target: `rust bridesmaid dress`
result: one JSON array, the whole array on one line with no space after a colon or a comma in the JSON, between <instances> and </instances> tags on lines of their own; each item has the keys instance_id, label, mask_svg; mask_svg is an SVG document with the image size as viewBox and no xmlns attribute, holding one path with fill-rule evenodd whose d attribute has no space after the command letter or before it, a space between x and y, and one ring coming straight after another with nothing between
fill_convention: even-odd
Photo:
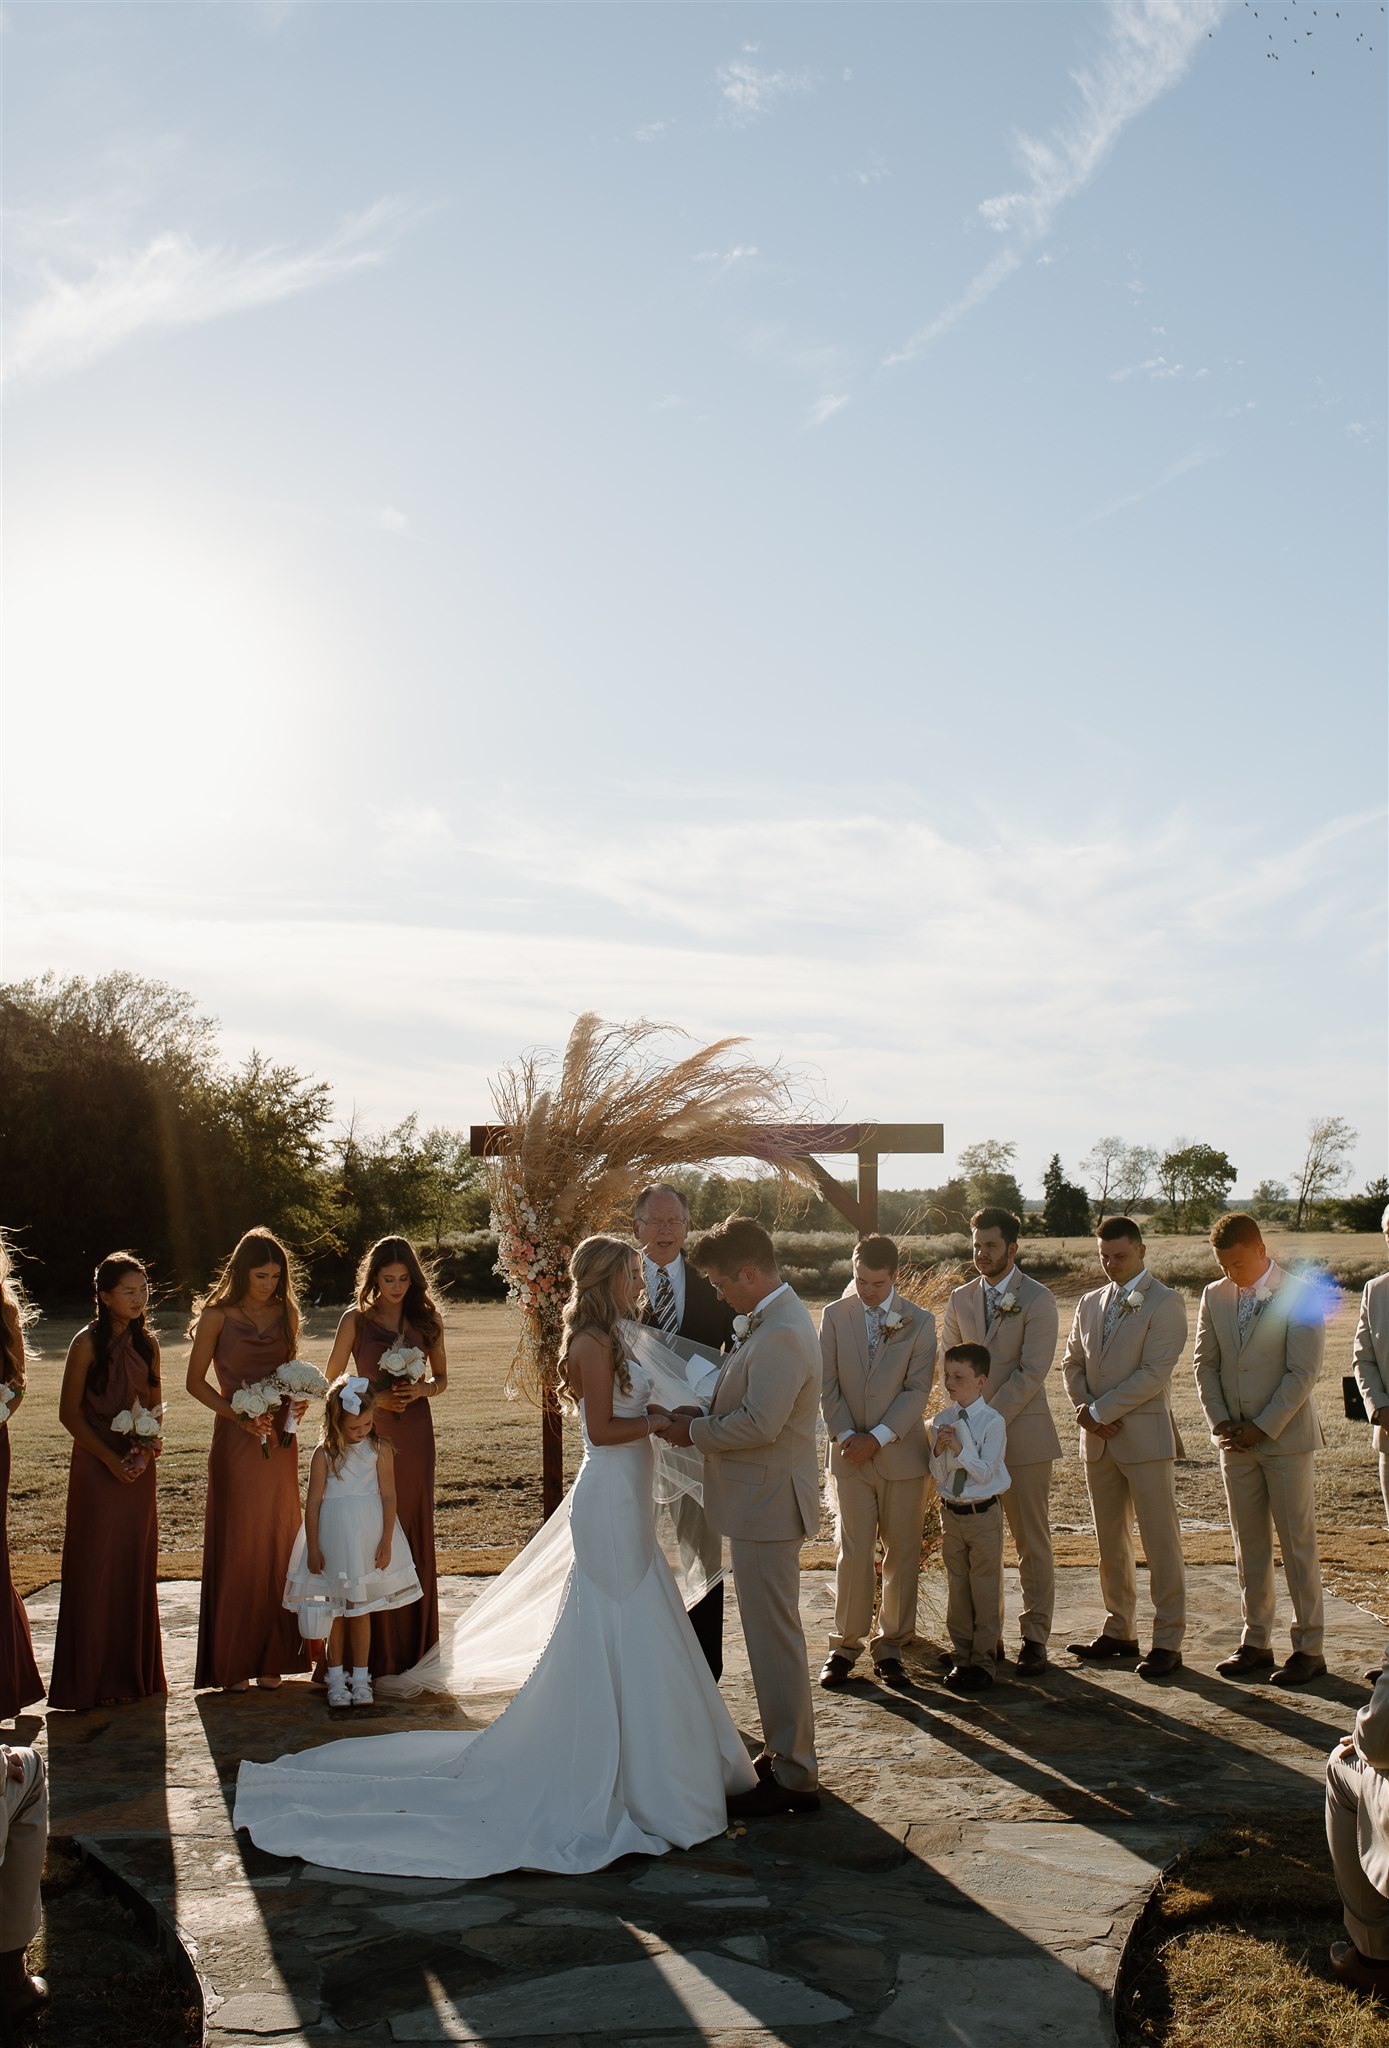
<instances>
[{"instance_id":1,"label":"rust bridesmaid dress","mask_svg":"<svg viewBox=\"0 0 1389 2048\"><path fill-rule=\"evenodd\" d=\"M414 1666L439 1639L438 1587L434 1529L436 1446L431 1400L420 1398L398 1414L375 1407L374 1418L377 1434L394 1445L398 1521L409 1543L424 1596L418 1603L373 1614L369 1668L374 1677L397 1674ZM407 1321L398 1334L359 1312L353 1355L356 1372L376 1383L381 1357L393 1347L429 1349L418 1331Z\"/></svg>"},{"instance_id":2,"label":"rust bridesmaid dress","mask_svg":"<svg viewBox=\"0 0 1389 2048\"><path fill-rule=\"evenodd\" d=\"M11 1444L7 1422L0 1424L0 1720L11 1720L25 1707L44 1699L44 1689L34 1656L27 1613L11 1578L7 1522L11 1458Z\"/></svg>"},{"instance_id":3,"label":"rust bridesmaid dress","mask_svg":"<svg viewBox=\"0 0 1389 2048\"><path fill-rule=\"evenodd\" d=\"M71 1457L55 1651L48 1697L50 1707L79 1710L166 1693L157 1592L158 1539L156 1461L152 1456L134 1484L122 1484L86 1447L74 1442ZM150 1408L160 1399L147 1365L127 1331L111 1340L107 1385L100 1394L87 1387L81 1404L85 1420L111 1449L124 1456L130 1443L110 1430L110 1419L138 1400Z\"/></svg>"},{"instance_id":4,"label":"rust bridesmaid dress","mask_svg":"<svg viewBox=\"0 0 1389 2048\"><path fill-rule=\"evenodd\" d=\"M259 1442L227 1417L215 1416L209 1457L195 1687L225 1687L309 1669L309 1659L295 1619L282 1605L291 1552L302 1520L298 1468L298 1440L285 1449L272 1433L268 1458L262 1457ZM213 1357L219 1391L228 1399L241 1387L269 1377L291 1355L281 1322L261 1333L250 1319L228 1308Z\"/></svg>"}]
</instances>

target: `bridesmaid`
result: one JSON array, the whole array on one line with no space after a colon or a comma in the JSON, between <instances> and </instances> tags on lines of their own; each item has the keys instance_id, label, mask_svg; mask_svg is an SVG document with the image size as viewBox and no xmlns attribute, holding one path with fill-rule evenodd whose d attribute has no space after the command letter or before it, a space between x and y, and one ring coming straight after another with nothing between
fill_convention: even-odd
<instances>
[{"instance_id":1,"label":"bridesmaid","mask_svg":"<svg viewBox=\"0 0 1389 2048\"><path fill-rule=\"evenodd\" d=\"M283 1449L277 1438L286 1409L255 1419L238 1417L229 1399L239 1388L264 1379L296 1354L301 1320L289 1255L272 1234L261 1227L243 1235L210 1293L196 1306L186 1388L216 1416L209 1456L195 1686L244 1692L253 1678L263 1687L279 1686L283 1673L307 1670L308 1658L295 1619L282 1605L290 1555L302 1520L298 1476L298 1438ZM262 1439L269 1442L269 1457L262 1457Z\"/></svg>"},{"instance_id":2,"label":"bridesmaid","mask_svg":"<svg viewBox=\"0 0 1389 2048\"><path fill-rule=\"evenodd\" d=\"M413 1245L404 1237L388 1236L372 1246L358 1266L355 1304L341 1319L326 1372L332 1380L352 1365L375 1386L382 1356L393 1347L416 1348L427 1356L433 1380L376 1393L373 1412L377 1434L394 1446L398 1522L409 1543L424 1597L411 1605L373 1614L370 1665L373 1678L410 1669L440 1638L434 1530L436 1443L430 1403L447 1389L447 1366L441 1309L432 1289L431 1278Z\"/></svg>"},{"instance_id":3,"label":"bridesmaid","mask_svg":"<svg viewBox=\"0 0 1389 2048\"><path fill-rule=\"evenodd\" d=\"M10 1567L7 1521L11 1452L8 1424L17 1411L25 1392L25 1350L23 1332L26 1315L23 1293L13 1274L8 1246L0 1232L0 1382L13 1392L0 1425L0 1720L12 1720L25 1707L43 1699L44 1690L34 1656L27 1612L13 1585Z\"/></svg>"},{"instance_id":4,"label":"bridesmaid","mask_svg":"<svg viewBox=\"0 0 1389 2048\"><path fill-rule=\"evenodd\" d=\"M138 1401L147 1411L161 1409L159 1347L144 1318L150 1292L145 1268L134 1255L121 1251L101 1261L94 1278L97 1314L69 1348L59 1402L59 1419L73 1437L62 1562L60 1604L49 1698L50 1707L81 1710L166 1694L157 1592L158 1542L156 1456L111 1431L111 1419Z\"/></svg>"}]
</instances>

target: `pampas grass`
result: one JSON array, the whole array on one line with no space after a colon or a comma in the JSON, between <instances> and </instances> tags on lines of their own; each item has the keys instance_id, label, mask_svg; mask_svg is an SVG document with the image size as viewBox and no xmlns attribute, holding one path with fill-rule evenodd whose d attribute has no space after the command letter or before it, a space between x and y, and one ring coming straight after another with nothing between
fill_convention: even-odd
<instances>
[{"instance_id":1,"label":"pampas grass","mask_svg":"<svg viewBox=\"0 0 1389 2048\"><path fill-rule=\"evenodd\" d=\"M493 1089L496 1120L507 1131L505 1146L486 1160L486 1177L499 1248L499 1267L522 1314L522 1332L507 1389L542 1401L555 1384L568 1257L582 1238L618 1227L625 1236L634 1197L642 1186L678 1167L753 1155L789 1181L810 1179L794 1157L786 1127L806 1112L795 1103L791 1078L779 1064L763 1065L738 1056L743 1039L727 1037L672 1059L667 1048L684 1035L649 1020L614 1024L587 1012L577 1020L560 1060L530 1052L502 1072Z\"/></svg>"}]
</instances>

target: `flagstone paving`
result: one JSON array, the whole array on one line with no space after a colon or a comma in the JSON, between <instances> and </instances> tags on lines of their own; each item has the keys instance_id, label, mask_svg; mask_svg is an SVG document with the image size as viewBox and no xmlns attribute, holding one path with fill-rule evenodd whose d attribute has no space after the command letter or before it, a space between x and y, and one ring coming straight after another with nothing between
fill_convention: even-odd
<instances>
[{"instance_id":1,"label":"flagstone paving","mask_svg":"<svg viewBox=\"0 0 1389 2048\"><path fill-rule=\"evenodd\" d=\"M1096 2047L1114 2041L1109 2002L1124 1944L1159 1871L1186 1843L1230 1814L1320 1802L1323 1759L1367 1694L1357 1676L1383 1645L1380 1624L1342 1601L1327 1601L1333 1675L1294 1694L1222 1682L1211 1667L1237 1641L1238 1589L1228 1567L1193 1569L1187 1670L1163 1684L1074 1663L1063 1644L1096 1633L1101 1619L1093 1570L1060 1571L1056 1663L1042 1680L1001 1682L985 1696L959 1701L934 1677L935 1655L923 1647L911 1692L891 1693L867 1680L815 1698L826 1799L818 1816L751 1824L685 1855L627 1861L583 1879L522 1873L474 1884L365 1876L270 1858L231 1830L230 1803L241 1757L263 1760L346 1733L469 1724L444 1703L332 1713L303 1680L244 1696L191 1693L199 1587L186 1581L160 1587L171 1697L116 1711L26 1717L21 1735L48 1749L54 1833L72 1838L151 1913L199 1982L211 2048L295 2048L301 2043L500 2042L511 2048L673 2048L906 2042L983 2048ZM745 1656L731 1607L725 1696L744 1731L757 1728ZM829 1574L806 1572L802 1599L811 1653L819 1664L833 1600ZM45 1588L27 1602L42 1665L50 1659L58 1589ZM444 1580L445 1605L462 1607L486 1582Z\"/></svg>"}]
</instances>

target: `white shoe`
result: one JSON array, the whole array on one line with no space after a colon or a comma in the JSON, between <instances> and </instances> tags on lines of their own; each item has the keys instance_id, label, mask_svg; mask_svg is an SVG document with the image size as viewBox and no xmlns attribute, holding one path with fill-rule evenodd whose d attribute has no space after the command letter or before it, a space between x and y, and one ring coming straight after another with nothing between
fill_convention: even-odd
<instances>
[{"instance_id":1,"label":"white shoe","mask_svg":"<svg viewBox=\"0 0 1389 2048\"><path fill-rule=\"evenodd\" d=\"M353 1704L353 1695L346 1677L329 1683L327 1689L327 1704L333 1708L346 1708Z\"/></svg>"},{"instance_id":2,"label":"white shoe","mask_svg":"<svg viewBox=\"0 0 1389 2048\"><path fill-rule=\"evenodd\" d=\"M370 1675L359 1678L354 1677L349 1680L350 1703L355 1706L374 1705L374 1693Z\"/></svg>"}]
</instances>

